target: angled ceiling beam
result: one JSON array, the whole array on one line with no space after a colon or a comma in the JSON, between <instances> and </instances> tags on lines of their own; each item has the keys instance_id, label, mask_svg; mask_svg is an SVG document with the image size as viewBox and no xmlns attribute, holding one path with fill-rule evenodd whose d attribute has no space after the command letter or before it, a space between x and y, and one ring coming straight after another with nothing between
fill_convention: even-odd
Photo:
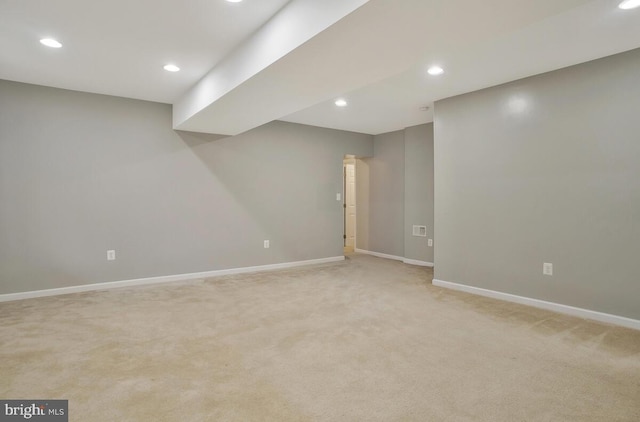
<instances>
[{"instance_id":1,"label":"angled ceiling beam","mask_svg":"<svg viewBox=\"0 0 640 422\"><path fill-rule=\"evenodd\" d=\"M180 99L174 104L173 117L174 129L199 131L229 135L235 135L251 128L248 126L230 122L226 124L224 117L215 122L210 122L203 126L200 122L204 116L195 119L215 103L289 53L370 0L293 0L284 7L268 22L231 54L220 62Z\"/></svg>"},{"instance_id":2,"label":"angled ceiling beam","mask_svg":"<svg viewBox=\"0 0 640 422\"><path fill-rule=\"evenodd\" d=\"M503 36L547 17L586 3L591 0L539 0L535 2L523 0L360 0L293 0L249 40L217 66L180 100L174 106L174 129L230 135L235 135L352 91L438 60L448 51L471 47Z\"/></svg>"}]
</instances>

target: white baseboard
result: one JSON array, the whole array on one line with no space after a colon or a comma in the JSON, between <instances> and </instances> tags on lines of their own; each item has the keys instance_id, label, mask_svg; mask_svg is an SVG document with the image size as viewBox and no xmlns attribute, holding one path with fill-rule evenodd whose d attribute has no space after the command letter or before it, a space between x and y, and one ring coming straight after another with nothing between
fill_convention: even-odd
<instances>
[{"instance_id":1,"label":"white baseboard","mask_svg":"<svg viewBox=\"0 0 640 422\"><path fill-rule=\"evenodd\" d=\"M401 261L407 264L421 266L429 267L433 267L435 265L430 262L411 259L406 258L398 256L376 252L355 248L355 252L374 256L389 259Z\"/></svg>"},{"instance_id":2,"label":"white baseboard","mask_svg":"<svg viewBox=\"0 0 640 422\"><path fill-rule=\"evenodd\" d=\"M552 311L578 317L630 328L640 330L640 320L636 320L629 318L571 306L530 298L515 295L486 289L434 279L432 283L436 286L492 298L521 304Z\"/></svg>"},{"instance_id":3,"label":"white baseboard","mask_svg":"<svg viewBox=\"0 0 640 422\"><path fill-rule=\"evenodd\" d=\"M270 270L291 268L308 265L335 262L345 260L344 256L332 257L292 262L257 266L192 273L164 276L98 283L42 290L14 293L0 295L0 302L13 301L34 298L100 290L155 284L179 281L183 281L227 275L256 272Z\"/></svg>"},{"instance_id":4,"label":"white baseboard","mask_svg":"<svg viewBox=\"0 0 640 422\"><path fill-rule=\"evenodd\" d=\"M401 261L404 261L405 258L398 256L392 255L376 252L366 250L358 249L356 247L355 252L374 256L378 257L383 258Z\"/></svg>"},{"instance_id":5,"label":"white baseboard","mask_svg":"<svg viewBox=\"0 0 640 422\"><path fill-rule=\"evenodd\" d=\"M404 258L403 261L406 264L429 267L434 267L434 264L431 262L417 260Z\"/></svg>"}]
</instances>

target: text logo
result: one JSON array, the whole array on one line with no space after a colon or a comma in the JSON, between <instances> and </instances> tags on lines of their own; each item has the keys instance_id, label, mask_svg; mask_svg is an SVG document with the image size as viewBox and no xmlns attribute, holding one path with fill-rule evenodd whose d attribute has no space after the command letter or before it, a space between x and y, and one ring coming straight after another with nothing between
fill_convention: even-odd
<instances>
[{"instance_id":1,"label":"text logo","mask_svg":"<svg viewBox=\"0 0 640 422\"><path fill-rule=\"evenodd\" d=\"M36 400L29 399L25 400L0 400L0 422L8 421L26 421L24 420L43 422L68 422L68 400Z\"/></svg>"}]
</instances>

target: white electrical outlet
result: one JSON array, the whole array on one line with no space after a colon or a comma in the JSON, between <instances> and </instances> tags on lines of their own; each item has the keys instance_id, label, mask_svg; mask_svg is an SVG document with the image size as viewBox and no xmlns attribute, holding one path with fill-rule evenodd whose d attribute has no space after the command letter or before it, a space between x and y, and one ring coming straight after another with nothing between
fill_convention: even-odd
<instances>
[{"instance_id":1,"label":"white electrical outlet","mask_svg":"<svg viewBox=\"0 0 640 422\"><path fill-rule=\"evenodd\" d=\"M551 263L543 263L543 275L553 276L553 264Z\"/></svg>"},{"instance_id":2,"label":"white electrical outlet","mask_svg":"<svg viewBox=\"0 0 640 422\"><path fill-rule=\"evenodd\" d=\"M107 259L108 261L112 261L116 259L115 250L107 250Z\"/></svg>"},{"instance_id":3,"label":"white electrical outlet","mask_svg":"<svg viewBox=\"0 0 640 422\"><path fill-rule=\"evenodd\" d=\"M270 247L270 241L268 240L264 240L264 247L265 249Z\"/></svg>"},{"instance_id":4,"label":"white electrical outlet","mask_svg":"<svg viewBox=\"0 0 640 422\"><path fill-rule=\"evenodd\" d=\"M428 245L429 247L433 247L433 239L428 239Z\"/></svg>"}]
</instances>

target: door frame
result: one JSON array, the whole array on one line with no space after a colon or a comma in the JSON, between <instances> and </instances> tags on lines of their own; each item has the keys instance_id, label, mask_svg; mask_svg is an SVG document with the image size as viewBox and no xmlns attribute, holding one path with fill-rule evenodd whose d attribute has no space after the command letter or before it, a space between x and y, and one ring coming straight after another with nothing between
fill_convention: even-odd
<instances>
[{"instance_id":1,"label":"door frame","mask_svg":"<svg viewBox=\"0 0 640 422\"><path fill-rule=\"evenodd\" d=\"M354 180L353 199L355 208L353 234L353 248L355 252L357 241L357 205L356 201L357 195L357 188L356 159L354 155L345 155L343 162L343 247L347 247L347 174L347 166L352 164L353 168Z\"/></svg>"}]
</instances>

